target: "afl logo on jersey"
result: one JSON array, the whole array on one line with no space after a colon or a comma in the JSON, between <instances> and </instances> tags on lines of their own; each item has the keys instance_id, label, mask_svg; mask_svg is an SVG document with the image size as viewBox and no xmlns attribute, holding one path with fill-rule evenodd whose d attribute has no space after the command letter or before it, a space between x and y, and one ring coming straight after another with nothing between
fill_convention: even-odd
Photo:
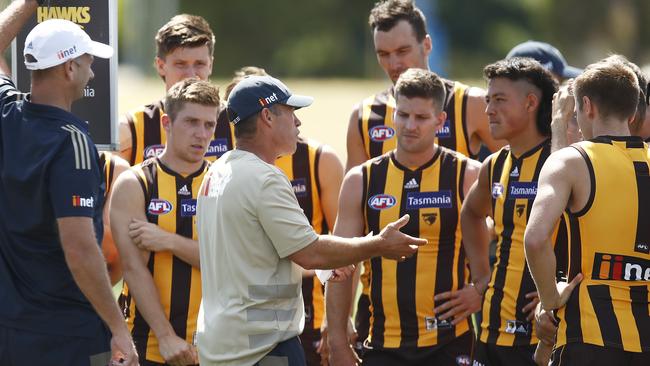
<instances>
[{"instance_id":1,"label":"afl logo on jersey","mask_svg":"<svg viewBox=\"0 0 650 366\"><path fill-rule=\"evenodd\" d=\"M368 204L372 209L376 210L380 210L387 209L392 207L396 204L396 200L394 196L385 194L378 194L373 196L368 200Z\"/></svg>"},{"instance_id":2,"label":"afl logo on jersey","mask_svg":"<svg viewBox=\"0 0 650 366\"><path fill-rule=\"evenodd\" d=\"M163 145L150 145L145 148L144 153L144 159L146 159L159 156L163 151L165 146Z\"/></svg>"},{"instance_id":3,"label":"afl logo on jersey","mask_svg":"<svg viewBox=\"0 0 650 366\"><path fill-rule=\"evenodd\" d=\"M388 126L380 125L381 126L376 126L370 129L369 132L370 139L375 142L382 142L390 139L394 137L395 133L394 129Z\"/></svg>"},{"instance_id":4,"label":"afl logo on jersey","mask_svg":"<svg viewBox=\"0 0 650 366\"><path fill-rule=\"evenodd\" d=\"M503 195L503 186L501 183L495 182L492 186L492 197L496 199L502 195Z\"/></svg>"},{"instance_id":5,"label":"afl logo on jersey","mask_svg":"<svg viewBox=\"0 0 650 366\"><path fill-rule=\"evenodd\" d=\"M172 211L173 205L169 201L162 199L152 199L149 204L148 209L149 214L154 215L163 215L168 213Z\"/></svg>"}]
</instances>

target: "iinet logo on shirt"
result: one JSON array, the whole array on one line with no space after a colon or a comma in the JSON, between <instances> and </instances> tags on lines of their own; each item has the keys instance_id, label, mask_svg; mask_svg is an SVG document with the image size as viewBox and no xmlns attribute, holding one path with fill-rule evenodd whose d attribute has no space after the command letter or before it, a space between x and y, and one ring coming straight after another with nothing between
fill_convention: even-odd
<instances>
[{"instance_id":1,"label":"iinet logo on shirt","mask_svg":"<svg viewBox=\"0 0 650 366\"><path fill-rule=\"evenodd\" d=\"M88 198L84 198L73 194L72 199L72 203L73 207L79 207L94 208L94 201L93 197Z\"/></svg>"}]
</instances>

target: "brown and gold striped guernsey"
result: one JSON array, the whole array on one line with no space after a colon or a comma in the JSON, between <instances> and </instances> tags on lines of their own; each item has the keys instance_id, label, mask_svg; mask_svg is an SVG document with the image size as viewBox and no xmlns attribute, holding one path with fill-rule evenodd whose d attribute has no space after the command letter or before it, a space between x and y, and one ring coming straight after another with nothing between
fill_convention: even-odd
<instances>
[{"instance_id":1,"label":"brown and gold striped guernsey","mask_svg":"<svg viewBox=\"0 0 650 366\"><path fill-rule=\"evenodd\" d=\"M166 231L197 240L197 235L194 217L196 210L196 200L202 180L209 167L209 162L204 162L203 166L196 172L187 176L181 176L162 164L158 158L150 158L139 165L131 168L141 185L145 199L145 210L148 221L157 225ZM192 345L195 336L198 312L201 299L201 278L199 270L167 251L150 253L147 265L160 296L160 300L166 316L178 336ZM126 284L119 300L141 359L165 363L159 352L158 341L143 317L139 312Z\"/></svg>"},{"instance_id":2,"label":"brown and gold striped guernsey","mask_svg":"<svg viewBox=\"0 0 650 366\"><path fill-rule=\"evenodd\" d=\"M144 160L149 158L158 156L163 150L166 142L166 135L161 123L161 117L164 113L162 100L152 104L146 105L126 115L132 138L132 145L131 156L128 163L133 166L140 163ZM211 141L205 156L206 160L213 161L234 147L234 129L227 116L226 109L222 107L218 115L216 127L213 140Z\"/></svg>"},{"instance_id":3,"label":"brown and gold striped guernsey","mask_svg":"<svg viewBox=\"0 0 650 366\"><path fill-rule=\"evenodd\" d=\"M419 248L417 254L403 262L376 257L371 259L369 275L370 280L371 324L368 342L372 347L384 348L425 347L444 344L469 331L469 319L453 327L450 322L438 320L432 310L442 303L434 301L434 294L463 288L466 268L464 252L461 248L461 237L459 212L463 197L463 182L467 159L463 156L439 146L431 160L419 168L411 169L400 164L392 152L368 161L361 167L364 181L362 203L365 220L365 231L378 233L389 223L408 213L412 218L401 231L410 235L428 239L429 244Z\"/></svg>"},{"instance_id":4,"label":"brown and gold striped guernsey","mask_svg":"<svg viewBox=\"0 0 650 366\"><path fill-rule=\"evenodd\" d=\"M550 154L550 140L545 141L519 157L515 157L507 146L490 157L489 170L489 180L492 196L492 211L497 239L496 254L497 260L494 266L489 285L484 297L480 338L482 342L502 346L525 345L536 344L538 341L535 335L533 324L527 321L522 309L531 300L524 297L527 293L537 291L525 260L523 237L527 222L537 190L537 183L542 166Z\"/></svg>"},{"instance_id":5,"label":"brown and gold striped guernsey","mask_svg":"<svg viewBox=\"0 0 650 366\"><path fill-rule=\"evenodd\" d=\"M100 169L102 173L103 183L105 185L104 194L104 203L106 203L106 198L109 197L112 186L114 173L115 163L115 155L111 152L107 151L103 151L99 153L99 161Z\"/></svg>"},{"instance_id":6,"label":"brown and gold striped guernsey","mask_svg":"<svg viewBox=\"0 0 650 366\"><path fill-rule=\"evenodd\" d=\"M329 234L329 227L322 209L320 197L320 182L318 168L322 146L315 141L299 138L296 152L292 155L283 156L274 163L286 174L290 181L300 205L317 234ZM312 280L302 280L302 290L305 306L305 316L306 320L305 329L319 329L324 316L324 289L318 278L314 276Z\"/></svg>"},{"instance_id":7,"label":"brown and gold striped guernsey","mask_svg":"<svg viewBox=\"0 0 650 366\"><path fill-rule=\"evenodd\" d=\"M359 129L367 156L373 158L384 154L396 148L396 136L393 118L396 105L392 87L382 92L369 97L361 102L358 123ZM441 129L436 132L437 137L435 142L439 145L461 153L466 156L471 156L469 149L469 137L467 133L466 109L469 87L459 82L443 79L446 91L444 109L447 114L447 119Z\"/></svg>"},{"instance_id":8,"label":"brown and gold striped guernsey","mask_svg":"<svg viewBox=\"0 0 650 366\"><path fill-rule=\"evenodd\" d=\"M557 346L574 342L585 343L633 352L650 352L650 153L647 145L638 137L600 137L573 145L586 161L590 175L591 191L587 205L581 211L574 213L566 212L569 235L569 279L573 279L578 273L583 273L584 279L572 293L567 305L558 311L558 316L561 320L557 338Z\"/></svg>"}]
</instances>

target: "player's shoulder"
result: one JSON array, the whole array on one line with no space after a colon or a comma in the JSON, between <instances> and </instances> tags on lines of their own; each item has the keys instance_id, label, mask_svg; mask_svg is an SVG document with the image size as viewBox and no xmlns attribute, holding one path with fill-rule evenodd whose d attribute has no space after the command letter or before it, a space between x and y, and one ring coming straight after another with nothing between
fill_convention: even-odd
<instances>
[{"instance_id":1,"label":"player's shoulder","mask_svg":"<svg viewBox=\"0 0 650 366\"><path fill-rule=\"evenodd\" d=\"M127 116L135 117L141 114L150 116L150 117L158 113L162 113L164 108L163 100L158 100L150 103L138 106L132 109L127 112Z\"/></svg>"}]
</instances>

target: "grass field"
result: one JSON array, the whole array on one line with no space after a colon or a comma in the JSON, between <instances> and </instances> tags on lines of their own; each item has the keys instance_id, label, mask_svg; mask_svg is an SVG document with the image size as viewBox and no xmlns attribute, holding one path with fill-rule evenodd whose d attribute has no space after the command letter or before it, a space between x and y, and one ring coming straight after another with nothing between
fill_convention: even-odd
<instances>
[{"instance_id":1,"label":"grass field","mask_svg":"<svg viewBox=\"0 0 650 366\"><path fill-rule=\"evenodd\" d=\"M297 111L298 116L302 122L300 129L303 136L311 138L327 144L334 148L344 164L346 159L345 140L348 120L353 106L364 98L387 87L388 81L328 79L319 80L311 79L284 80L293 93L313 96L316 100L312 106ZM161 98L164 92L164 85L162 81L156 78L146 78L125 70L120 70L118 110L120 115L129 110ZM213 80L223 91L229 80Z\"/></svg>"}]
</instances>

